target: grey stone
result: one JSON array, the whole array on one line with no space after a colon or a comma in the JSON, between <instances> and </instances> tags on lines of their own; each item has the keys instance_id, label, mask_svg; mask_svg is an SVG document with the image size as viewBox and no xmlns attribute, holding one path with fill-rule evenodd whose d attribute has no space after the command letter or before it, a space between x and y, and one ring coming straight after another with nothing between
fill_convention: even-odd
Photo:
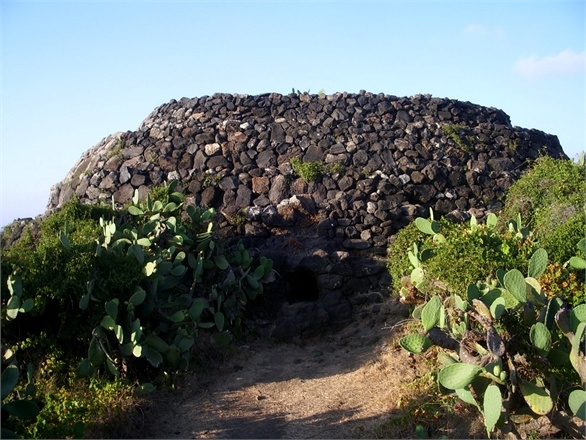
<instances>
[{"instance_id":1,"label":"grey stone","mask_svg":"<svg viewBox=\"0 0 586 440\"><path fill-rule=\"evenodd\" d=\"M272 166L276 166L277 162L275 154L271 151L270 150L266 150L259 153L256 159L256 162L259 168L268 168Z\"/></svg>"},{"instance_id":2,"label":"grey stone","mask_svg":"<svg viewBox=\"0 0 586 440\"><path fill-rule=\"evenodd\" d=\"M100 182L99 187L101 189L105 189L107 190L113 188L116 184L118 179L116 178L118 177L116 172L112 171Z\"/></svg>"},{"instance_id":3,"label":"grey stone","mask_svg":"<svg viewBox=\"0 0 586 440\"><path fill-rule=\"evenodd\" d=\"M285 131L282 127L281 124L275 123L270 125L271 136L270 138L271 142L278 144L285 142Z\"/></svg>"},{"instance_id":4,"label":"grey stone","mask_svg":"<svg viewBox=\"0 0 586 440\"><path fill-rule=\"evenodd\" d=\"M208 186L202 191L201 196L201 205L204 207L212 207L216 206L218 199L219 193L214 186Z\"/></svg>"},{"instance_id":5,"label":"grey stone","mask_svg":"<svg viewBox=\"0 0 586 440\"><path fill-rule=\"evenodd\" d=\"M370 247L371 246L369 242L365 240L359 239L348 239L343 241L342 245L345 249L360 250L366 249Z\"/></svg>"},{"instance_id":6,"label":"grey stone","mask_svg":"<svg viewBox=\"0 0 586 440\"><path fill-rule=\"evenodd\" d=\"M321 96L308 94L285 96L274 94L251 96L219 94L209 97L172 101L156 109L137 131L110 135L85 152L63 180L52 187L47 210L55 210L76 194L82 203L108 203L112 196L120 205L128 202L137 188L142 199L152 186L177 178L190 204L211 207L228 216L242 209L247 219L244 224L233 225L219 215L221 236L227 240L245 239L256 256L272 254L279 273L300 269L311 272L318 281L319 298L308 305L289 305L281 315L280 331L292 339L323 330L326 323L342 323L351 313L350 298L391 283L388 274L380 260L385 260L388 238L417 217L428 217L430 207L455 219L465 219L472 211L481 222L488 212L501 208L505 192L541 153L567 159L556 137L539 131L513 127L504 111L422 94L408 99L363 92ZM459 124L476 142L466 153L456 148L440 129L446 124ZM322 174L309 183L293 173L290 163L292 157L325 165ZM317 322L305 329L299 320L309 317ZM342 163L344 173L332 173L331 164ZM348 255L341 262L337 254ZM363 304L375 301L365 297Z\"/></svg>"},{"instance_id":7,"label":"grey stone","mask_svg":"<svg viewBox=\"0 0 586 440\"><path fill-rule=\"evenodd\" d=\"M238 209L247 207L251 204L252 196L252 191L246 186L240 185L237 190L235 204Z\"/></svg>"},{"instance_id":8,"label":"grey stone","mask_svg":"<svg viewBox=\"0 0 586 440\"><path fill-rule=\"evenodd\" d=\"M131 183L133 187L137 188L144 184L146 180L145 176L140 174L134 174L131 179Z\"/></svg>"},{"instance_id":9,"label":"grey stone","mask_svg":"<svg viewBox=\"0 0 586 440\"><path fill-rule=\"evenodd\" d=\"M116 203L125 204L131 201L134 194L134 187L128 183L121 186L114 194L114 199Z\"/></svg>"},{"instance_id":10,"label":"grey stone","mask_svg":"<svg viewBox=\"0 0 586 440\"><path fill-rule=\"evenodd\" d=\"M75 192L78 197L84 197L87 189L89 185L89 177L87 176L83 176L80 180L80 182Z\"/></svg>"},{"instance_id":11,"label":"grey stone","mask_svg":"<svg viewBox=\"0 0 586 440\"><path fill-rule=\"evenodd\" d=\"M285 176L281 175L277 175L273 180L268 196L270 202L276 205L283 199L287 198L287 186Z\"/></svg>"},{"instance_id":12,"label":"grey stone","mask_svg":"<svg viewBox=\"0 0 586 440\"><path fill-rule=\"evenodd\" d=\"M138 157L144 152L144 147L143 147L139 145L137 146L130 147L128 148L124 148L121 150L121 154L123 158L128 160L133 158Z\"/></svg>"},{"instance_id":13,"label":"grey stone","mask_svg":"<svg viewBox=\"0 0 586 440\"><path fill-rule=\"evenodd\" d=\"M120 171L119 180L120 184L124 184L128 182L131 178L131 175L128 169L128 167L124 166L123 165L120 169Z\"/></svg>"}]
</instances>

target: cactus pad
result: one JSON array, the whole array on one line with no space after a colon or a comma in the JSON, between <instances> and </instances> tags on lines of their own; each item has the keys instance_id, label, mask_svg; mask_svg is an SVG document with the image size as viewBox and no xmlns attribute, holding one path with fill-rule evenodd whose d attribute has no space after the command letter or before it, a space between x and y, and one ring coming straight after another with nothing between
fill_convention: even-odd
<instances>
[{"instance_id":1,"label":"cactus pad","mask_svg":"<svg viewBox=\"0 0 586 440\"><path fill-rule=\"evenodd\" d=\"M586 261L582 258L576 256L572 256L569 261L569 264L573 267L577 269L586 269Z\"/></svg>"},{"instance_id":2,"label":"cactus pad","mask_svg":"<svg viewBox=\"0 0 586 440\"><path fill-rule=\"evenodd\" d=\"M582 420L586 421L586 391L582 390L575 390L570 393L568 401L570 408L574 414L574 415L578 417Z\"/></svg>"},{"instance_id":3,"label":"cactus pad","mask_svg":"<svg viewBox=\"0 0 586 440\"><path fill-rule=\"evenodd\" d=\"M473 299L477 299L480 298L482 294L479 289L475 284L469 284L467 288L467 299L470 303Z\"/></svg>"},{"instance_id":4,"label":"cactus pad","mask_svg":"<svg viewBox=\"0 0 586 440\"><path fill-rule=\"evenodd\" d=\"M431 221L420 217L415 219L415 224L418 229L422 232L429 235L433 235L439 233L440 227L438 223L433 220Z\"/></svg>"},{"instance_id":5,"label":"cactus pad","mask_svg":"<svg viewBox=\"0 0 586 440\"><path fill-rule=\"evenodd\" d=\"M501 297L495 299L490 306L490 310L491 314L495 320L497 320L501 317L505 310L505 299Z\"/></svg>"},{"instance_id":6,"label":"cactus pad","mask_svg":"<svg viewBox=\"0 0 586 440\"><path fill-rule=\"evenodd\" d=\"M547 356L551 346L551 334L546 325L540 322L537 322L531 327L530 332L530 339L532 343L538 350L543 356Z\"/></svg>"},{"instance_id":7,"label":"cactus pad","mask_svg":"<svg viewBox=\"0 0 586 440\"><path fill-rule=\"evenodd\" d=\"M447 366L440 370L438 374L439 382L446 388L454 390L464 388L471 383L474 378L484 369L481 366L472 364L456 363Z\"/></svg>"},{"instance_id":8,"label":"cactus pad","mask_svg":"<svg viewBox=\"0 0 586 440\"><path fill-rule=\"evenodd\" d=\"M547 305L546 312L544 320L544 323L548 329L552 330L555 320L555 316L562 306L564 302L558 297L552 297L549 301Z\"/></svg>"},{"instance_id":9,"label":"cactus pad","mask_svg":"<svg viewBox=\"0 0 586 440\"><path fill-rule=\"evenodd\" d=\"M570 316L570 326L573 331L577 331L576 330L580 322L586 322L586 304L580 304L572 309Z\"/></svg>"},{"instance_id":10,"label":"cactus pad","mask_svg":"<svg viewBox=\"0 0 586 440\"><path fill-rule=\"evenodd\" d=\"M553 402L551 398L548 394L545 389L541 388L530 382L523 380L520 384L520 388L523 396L527 404L528 404L532 411L539 415L547 415L553 408Z\"/></svg>"},{"instance_id":11,"label":"cactus pad","mask_svg":"<svg viewBox=\"0 0 586 440\"><path fill-rule=\"evenodd\" d=\"M548 257L547 252L542 248L538 248L533 254L529 262L528 269L528 276L536 279L540 277L546 269L548 261Z\"/></svg>"},{"instance_id":12,"label":"cactus pad","mask_svg":"<svg viewBox=\"0 0 586 440\"><path fill-rule=\"evenodd\" d=\"M441 302L440 298L436 295L429 300L422 310L421 317L422 324L425 332L427 332L436 325L439 319L440 312L441 308Z\"/></svg>"},{"instance_id":13,"label":"cactus pad","mask_svg":"<svg viewBox=\"0 0 586 440\"><path fill-rule=\"evenodd\" d=\"M497 385L491 384L485 390L483 402L483 409L485 424L489 437L500 417L502 408L502 396L499 388Z\"/></svg>"},{"instance_id":14,"label":"cactus pad","mask_svg":"<svg viewBox=\"0 0 586 440\"><path fill-rule=\"evenodd\" d=\"M480 411L480 408L473 395L469 389L467 388L463 388L459 389L456 389L455 391L459 398L466 403L476 406Z\"/></svg>"},{"instance_id":15,"label":"cactus pad","mask_svg":"<svg viewBox=\"0 0 586 440\"><path fill-rule=\"evenodd\" d=\"M542 292L541 286L537 279L530 277L525 277L526 287L526 297L528 301L534 304L545 304L545 298Z\"/></svg>"},{"instance_id":16,"label":"cactus pad","mask_svg":"<svg viewBox=\"0 0 586 440\"><path fill-rule=\"evenodd\" d=\"M507 290L515 299L521 303L526 303L526 287L525 278L521 272L517 269L513 269L505 274L503 278L504 285Z\"/></svg>"},{"instance_id":17,"label":"cactus pad","mask_svg":"<svg viewBox=\"0 0 586 440\"><path fill-rule=\"evenodd\" d=\"M411 272L411 281L413 285L417 287L417 286L423 282L424 278L424 272L422 268L418 267Z\"/></svg>"},{"instance_id":18,"label":"cactus pad","mask_svg":"<svg viewBox=\"0 0 586 440\"><path fill-rule=\"evenodd\" d=\"M420 354L424 352L428 349L433 345L432 341L423 334L412 334L404 337L400 340L400 345L407 351L414 354Z\"/></svg>"},{"instance_id":19,"label":"cactus pad","mask_svg":"<svg viewBox=\"0 0 586 440\"><path fill-rule=\"evenodd\" d=\"M490 227L496 227L496 226L498 222L498 218L495 213L491 213L487 216L486 221L486 225Z\"/></svg>"}]
</instances>

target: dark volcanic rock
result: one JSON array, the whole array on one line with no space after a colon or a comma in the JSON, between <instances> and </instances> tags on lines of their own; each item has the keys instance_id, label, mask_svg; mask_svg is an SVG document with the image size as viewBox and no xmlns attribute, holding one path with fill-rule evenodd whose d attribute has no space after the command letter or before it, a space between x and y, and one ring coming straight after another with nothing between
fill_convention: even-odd
<instances>
[{"instance_id":1,"label":"dark volcanic rock","mask_svg":"<svg viewBox=\"0 0 586 440\"><path fill-rule=\"evenodd\" d=\"M275 268L284 275L270 295L279 296L279 290L296 283L292 279L306 280L298 289L315 294L283 305L276 333L285 339L313 334L328 324L341 324L349 319L353 295L388 289L388 272L358 270L362 268L383 267L389 237L418 216L427 216L430 208L456 219L469 219L472 212L479 218L502 206L503 194L540 153L567 159L556 136L512 126L504 111L464 102L422 95L406 98L362 92L358 94L308 95L265 94L257 96L218 94L208 97L174 100L155 109L136 131L112 134L82 155L63 181L52 187L47 212L57 209L75 195L83 204L114 200L121 205L129 202L136 188L142 196L151 187L176 178L194 204L217 209L215 223L228 240L242 240L258 254L275 257ZM311 183L292 173L291 158L320 163L324 172ZM444 133L445 127L460 126L461 143ZM245 225L232 225L228 220L238 212L244 214Z\"/></svg>"}]
</instances>

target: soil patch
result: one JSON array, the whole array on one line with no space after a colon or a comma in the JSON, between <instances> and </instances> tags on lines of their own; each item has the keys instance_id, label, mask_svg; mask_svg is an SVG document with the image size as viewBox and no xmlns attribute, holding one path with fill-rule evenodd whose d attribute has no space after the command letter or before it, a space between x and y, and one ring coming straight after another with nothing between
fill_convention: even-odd
<instances>
[{"instance_id":1,"label":"soil patch","mask_svg":"<svg viewBox=\"0 0 586 440\"><path fill-rule=\"evenodd\" d=\"M138 436L142 438L373 438L390 435L384 428L391 418L401 416L400 398L405 387L426 373L428 368L399 347L396 340L396 334L407 314L407 309L397 301L390 299L382 303L365 306L357 312L355 321L343 329L300 344L279 343L272 340L259 338L241 343L212 374L195 373L182 379L174 393L158 393L152 397L150 405L144 408L145 422ZM463 422L455 419L442 421L443 434L450 438L472 438L486 435L481 421L475 416ZM407 420L400 430L391 431L391 437L414 437L415 423Z\"/></svg>"}]
</instances>

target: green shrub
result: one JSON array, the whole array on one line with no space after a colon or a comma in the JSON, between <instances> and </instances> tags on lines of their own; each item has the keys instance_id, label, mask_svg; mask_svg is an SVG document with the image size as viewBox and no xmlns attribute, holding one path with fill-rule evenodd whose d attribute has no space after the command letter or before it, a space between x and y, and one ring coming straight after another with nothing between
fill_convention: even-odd
<instances>
[{"instance_id":1,"label":"green shrub","mask_svg":"<svg viewBox=\"0 0 586 440\"><path fill-rule=\"evenodd\" d=\"M7 298L7 276L15 272L22 281L23 298L33 298L35 307L24 319L3 323L3 329L10 340L12 334L18 334L20 339L45 331L66 344L70 344L70 352L76 348L83 349L77 344L80 335L90 333L92 326L91 319L80 317L78 306L78 296L86 290L87 281L104 266L112 263L95 259L96 240L100 232L98 220L101 216L107 215L112 216L114 212L109 208L90 205L82 205L73 200L41 222L37 232L27 228L22 237L11 246L2 250L2 297ZM128 289L128 284L114 285L115 277L111 280L105 277L100 287L104 291ZM131 266L124 264L115 267L118 272L131 273ZM60 238L66 229L70 248L65 247Z\"/></svg>"},{"instance_id":2,"label":"green shrub","mask_svg":"<svg viewBox=\"0 0 586 440\"><path fill-rule=\"evenodd\" d=\"M462 291L452 291L443 296L432 295L412 312L413 319L420 322L422 331L404 336L400 341L401 347L414 354L422 354L435 345L443 349L438 355L440 366L437 372L439 392L454 393L463 401L474 406L483 414L488 436L499 429L509 429L518 421L513 416L518 413L540 416L551 415L550 419L555 420L557 411L564 411L586 420L586 392L582 389L586 384L586 357L584 351L584 343L586 324L586 304L570 308L557 296L548 296L537 280L542 277L548 266L547 252L540 247L529 259L526 273L514 268L508 271L498 270L494 276L488 272ZM417 266L410 277L421 276L417 271L422 266ZM571 428L565 433L573 435L578 431ZM563 423L559 428L566 430L569 426ZM418 287L425 288L425 283L419 282Z\"/></svg>"},{"instance_id":3,"label":"green shrub","mask_svg":"<svg viewBox=\"0 0 586 440\"><path fill-rule=\"evenodd\" d=\"M33 422L21 423L21 432L26 433L27 438L88 438L88 435L94 438L128 438L132 437L132 427L126 425L131 411L135 411L132 390L127 381L104 378L79 379L70 374L64 383L59 385L48 382L36 385L42 392L43 407ZM103 437L104 433L109 436Z\"/></svg>"},{"instance_id":4,"label":"green shrub","mask_svg":"<svg viewBox=\"0 0 586 440\"><path fill-rule=\"evenodd\" d=\"M534 245L528 237L522 237L507 229L500 231L492 225L486 225L450 222L444 218L436 222L443 240L436 240L432 234L422 232L414 222L402 229L389 249L388 256L388 265L392 280L392 285L395 292L399 292L403 286L402 279L410 275L414 267L407 253L416 245L419 253L426 256L421 260L421 266L425 271L425 286L421 288L437 294L442 291L459 292L465 291L469 283L487 275L493 276L498 268L517 268L525 270Z\"/></svg>"},{"instance_id":5,"label":"green shrub","mask_svg":"<svg viewBox=\"0 0 586 440\"><path fill-rule=\"evenodd\" d=\"M307 182L314 182L320 175L327 174L340 174L345 172L345 167L341 163L337 162L328 165L317 161L309 162L305 162L298 158L292 158L290 161L293 171Z\"/></svg>"},{"instance_id":6,"label":"green shrub","mask_svg":"<svg viewBox=\"0 0 586 440\"><path fill-rule=\"evenodd\" d=\"M519 213L527 226L534 231L534 237L541 247L545 248L552 261L563 264L573 255L574 250L572 245L586 235L586 224L585 220L586 210L586 167L582 164L577 164L570 160L555 159L547 156L537 159L529 171L511 186L506 197L506 201L501 214L502 219L512 218Z\"/></svg>"},{"instance_id":7,"label":"green shrub","mask_svg":"<svg viewBox=\"0 0 586 440\"><path fill-rule=\"evenodd\" d=\"M263 286L275 278L272 261L264 257L253 258L241 243L228 247L213 229L214 210L183 205L183 194L175 191L176 182L154 190L155 198L139 201L136 191L131 205L120 211L70 202L61 210L51 215L36 228L28 228L14 244L2 249L2 343L17 352L21 363L32 365L37 372L38 397L44 404L35 426L27 431L32 435L55 437L77 436L88 420L94 420L109 403L106 395L92 407L93 395L86 388L114 378L114 393L130 391L137 381L145 391L154 386L149 382L187 368L200 331L209 332L215 347L222 347L230 343L234 332L238 331L248 302L263 292ZM86 379L73 379L74 375Z\"/></svg>"},{"instance_id":8,"label":"green shrub","mask_svg":"<svg viewBox=\"0 0 586 440\"><path fill-rule=\"evenodd\" d=\"M523 271L527 268L528 260L534 245L530 240L517 237L509 231L499 233L493 228L481 224L472 232L467 224L459 224L447 233L445 242L434 247L434 254L425 267L431 280L441 280L450 292L464 292L469 283L489 275L494 277L497 269L506 269L517 268Z\"/></svg>"},{"instance_id":9,"label":"green shrub","mask_svg":"<svg viewBox=\"0 0 586 440\"><path fill-rule=\"evenodd\" d=\"M542 230L535 234L539 233L539 245L546 249L551 256L551 260L560 263L564 263L577 253L573 245L579 242L582 238L586 237L586 231L583 213L578 212L571 216L567 216L565 222L557 225L548 231ZM586 256L582 251L576 254L583 258ZM552 212L551 219L554 220L556 216L556 212ZM570 209L568 206L566 209Z\"/></svg>"},{"instance_id":10,"label":"green shrub","mask_svg":"<svg viewBox=\"0 0 586 440\"><path fill-rule=\"evenodd\" d=\"M417 228L414 222L412 222L403 228L397 233L394 241L389 247L387 257L387 265L391 278L393 291L398 292L402 286L401 281L404 276L408 276L413 268L407 256L407 252L411 249L414 243L422 249L428 238L428 236Z\"/></svg>"}]
</instances>

